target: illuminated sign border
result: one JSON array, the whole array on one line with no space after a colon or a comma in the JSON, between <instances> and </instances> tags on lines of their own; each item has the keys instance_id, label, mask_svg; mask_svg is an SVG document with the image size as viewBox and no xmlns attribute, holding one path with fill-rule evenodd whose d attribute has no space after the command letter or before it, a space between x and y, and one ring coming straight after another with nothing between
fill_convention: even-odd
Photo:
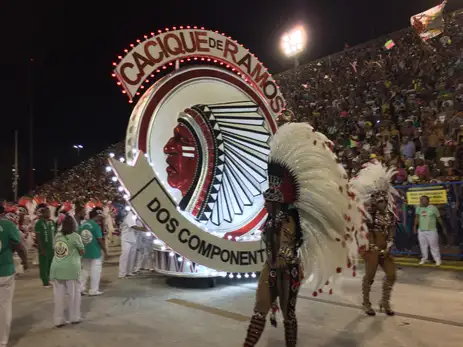
<instances>
[{"instance_id":1,"label":"illuminated sign border","mask_svg":"<svg viewBox=\"0 0 463 347\"><path fill-rule=\"evenodd\" d=\"M174 64L194 60L217 63L226 67L235 72L260 93L269 104L276 117L285 109L285 100L277 84L272 76L258 59L247 49L229 37L210 30L186 27L180 27L179 29L169 30L157 34L151 33L151 37L145 36L145 41L137 40L137 45L131 44L131 50L125 50L126 56L119 56L119 63L112 63L115 67L113 75L132 101L135 96L140 94L139 90L145 88L144 84L154 77L154 72L159 72Z\"/></svg>"}]
</instances>

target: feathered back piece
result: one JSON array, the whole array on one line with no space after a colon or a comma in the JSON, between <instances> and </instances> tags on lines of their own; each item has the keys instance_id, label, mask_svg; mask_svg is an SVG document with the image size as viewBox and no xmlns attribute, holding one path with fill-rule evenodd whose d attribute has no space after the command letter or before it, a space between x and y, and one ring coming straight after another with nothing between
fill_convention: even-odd
<instances>
[{"instance_id":1,"label":"feathered back piece","mask_svg":"<svg viewBox=\"0 0 463 347\"><path fill-rule=\"evenodd\" d=\"M294 189L290 190L286 189L285 197L294 194L293 205L298 209L303 237L303 242L300 251L305 280L314 290L313 294L322 293L324 285L328 285L328 289L332 288L333 282L340 274L343 269L352 265L352 257L357 255L356 235L362 227L364 210L352 198L349 188L346 173L331 150L332 142L324 135L315 131L310 125L301 123L291 123L281 126L272 139L269 160L269 191L272 191L272 184L279 183L283 188L285 185L280 182L273 182L270 170L272 166L277 165L287 169L290 174ZM271 195L276 196L274 191Z\"/></svg>"},{"instance_id":2,"label":"feathered back piece","mask_svg":"<svg viewBox=\"0 0 463 347\"><path fill-rule=\"evenodd\" d=\"M365 164L364 166L354 178L352 178L350 182L352 190L355 191L361 202L368 206L376 203L381 200L385 200L387 202L390 212L394 213L395 200L399 195L395 188L394 189L391 183L393 177L397 172L395 167L388 167L377 161L376 161Z\"/></svg>"}]
</instances>

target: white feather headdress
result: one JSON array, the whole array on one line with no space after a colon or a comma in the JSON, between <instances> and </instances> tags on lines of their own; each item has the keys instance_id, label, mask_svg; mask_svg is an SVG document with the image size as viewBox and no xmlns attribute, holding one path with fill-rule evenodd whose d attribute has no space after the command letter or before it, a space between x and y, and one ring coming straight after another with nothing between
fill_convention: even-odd
<instances>
[{"instance_id":1,"label":"white feather headdress","mask_svg":"<svg viewBox=\"0 0 463 347\"><path fill-rule=\"evenodd\" d=\"M352 178L350 182L351 188L357 195L363 204L369 205L375 202L379 195L382 195L387 201L389 210L394 213L395 200L399 195L396 189L392 186L391 182L394 176L397 172L394 166L388 168L383 164L378 161L374 161L366 164L364 166L354 178Z\"/></svg>"},{"instance_id":2,"label":"white feather headdress","mask_svg":"<svg viewBox=\"0 0 463 347\"><path fill-rule=\"evenodd\" d=\"M297 194L294 206L298 209L303 237L303 243L300 249L300 253L306 282L314 291L315 296L326 285L330 288L343 269L353 263L358 252L356 240L358 234L363 226L363 207L357 204L350 192L346 173L331 150L331 143L326 136L315 131L310 125L301 123L290 123L280 127L271 142L269 159L270 163L278 164L288 169L293 179Z\"/></svg>"}]
</instances>

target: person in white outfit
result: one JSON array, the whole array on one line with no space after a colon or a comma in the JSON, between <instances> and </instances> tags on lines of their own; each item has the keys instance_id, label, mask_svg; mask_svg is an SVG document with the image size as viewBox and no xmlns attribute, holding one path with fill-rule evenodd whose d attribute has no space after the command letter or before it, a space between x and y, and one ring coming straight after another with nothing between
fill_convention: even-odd
<instances>
[{"instance_id":1,"label":"person in white outfit","mask_svg":"<svg viewBox=\"0 0 463 347\"><path fill-rule=\"evenodd\" d=\"M81 261L81 257L84 253L84 246L81 237L77 232L77 222L70 215L64 217L61 224L61 230L57 232L54 245L54 257L51 265L50 274L50 278L53 283L54 301L55 305L54 316L54 323L56 327L61 327L70 323L77 324L82 321L81 314L81 290L80 285ZM66 305L69 316L67 320L65 316ZM65 304L67 294L68 305Z\"/></svg>"},{"instance_id":2,"label":"person in white outfit","mask_svg":"<svg viewBox=\"0 0 463 347\"><path fill-rule=\"evenodd\" d=\"M141 225L137 225L136 216L131 212L125 216L123 221L120 226L121 234L121 244L122 252L120 257L119 268L119 278L127 278L127 276L134 276L134 270L135 266L137 251L137 236L140 232L146 230Z\"/></svg>"},{"instance_id":3,"label":"person in white outfit","mask_svg":"<svg viewBox=\"0 0 463 347\"><path fill-rule=\"evenodd\" d=\"M16 225L12 222L4 218L4 208L0 203L0 346L2 347L7 346L9 337L12 319L12 306L15 283L15 270L13 258L13 252L16 251L22 260L22 265L25 271L28 267L27 258L27 254L20 242L20 234Z\"/></svg>"},{"instance_id":4,"label":"person in white outfit","mask_svg":"<svg viewBox=\"0 0 463 347\"><path fill-rule=\"evenodd\" d=\"M154 269L153 262L154 258L153 241L154 240L153 235L150 231L145 231L147 232L142 232L138 234L136 263L134 272L138 272L145 269L153 271Z\"/></svg>"},{"instance_id":5,"label":"person in white outfit","mask_svg":"<svg viewBox=\"0 0 463 347\"><path fill-rule=\"evenodd\" d=\"M104 219L103 210L99 207L95 207L89 214L90 219L82 224L79 229L79 233L82 239L85 249L82 261L82 270L80 278L81 284L81 293L96 296L104 294L99 289L102 267L102 252L107 258L107 252L102 232L98 222L100 222ZM90 276L90 284L88 293L86 290L87 283Z\"/></svg>"},{"instance_id":6,"label":"person in white outfit","mask_svg":"<svg viewBox=\"0 0 463 347\"><path fill-rule=\"evenodd\" d=\"M428 261L428 249L429 247L437 267L441 265L441 257L439 245L439 238L437 230L437 221L441 225L444 235L446 235L445 226L440 216L439 210L434 206L430 204L429 197L423 195L420 199L420 206L416 208L415 216L414 231L415 235L417 232L422 256L420 263L420 266Z\"/></svg>"}]
</instances>

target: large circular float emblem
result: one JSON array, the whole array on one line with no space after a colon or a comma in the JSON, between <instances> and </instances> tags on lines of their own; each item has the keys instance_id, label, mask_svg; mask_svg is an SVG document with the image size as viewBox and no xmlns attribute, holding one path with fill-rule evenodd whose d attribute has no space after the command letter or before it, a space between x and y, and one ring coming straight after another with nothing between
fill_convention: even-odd
<instances>
[{"instance_id":1,"label":"large circular float emblem","mask_svg":"<svg viewBox=\"0 0 463 347\"><path fill-rule=\"evenodd\" d=\"M115 74L129 96L136 94L139 82L172 59L178 62L201 57L217 64L182 67L159 80L146 91L135 106L129 122L126 139L127 165L113 159L112 164L129 195L132 207L155 234L174 250L195 262L216 270L232 272L259 271L265 259L264 246L260 241L237 242L261 227L266 217L262 192L267 189L267 160L271 136L276 130L276 120L285 103L275 82L253 55L230 39L213 32L195 29L174 31L155 36L136 47L116 66Z\"/></svg>"}]
</instances>

